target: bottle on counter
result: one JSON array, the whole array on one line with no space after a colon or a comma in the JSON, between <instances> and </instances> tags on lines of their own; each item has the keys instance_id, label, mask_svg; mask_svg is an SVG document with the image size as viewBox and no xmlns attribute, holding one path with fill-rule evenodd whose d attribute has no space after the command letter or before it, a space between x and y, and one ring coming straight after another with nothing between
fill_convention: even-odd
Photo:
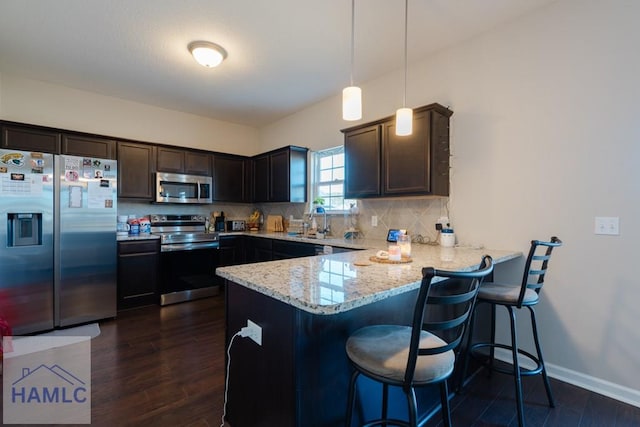
<instances>
[{"instance_id":1,"label":"bottle on counter","mask_svg":"<svg viewBox=\"0 0 640 427\"><path fill-rule=\"evenodd\" d=\"M225 230L225 218L224 213L225 212L221 211L218 216L215 217L215 221L214 225L215 227L215 231L222 232L226 231Z\"/></svg>"},{"instance_id":2,"label":"bottle on counter","mask_svg":"<svg viewBox=\"0 0 640 427\"><path fill-rule=\"evenodd\" d=\"M455 245L455 234L453 229L449 228L444 228L441 230L440 239L440 245L443 247L454 247Z\"/></svg>"}]
</instances>

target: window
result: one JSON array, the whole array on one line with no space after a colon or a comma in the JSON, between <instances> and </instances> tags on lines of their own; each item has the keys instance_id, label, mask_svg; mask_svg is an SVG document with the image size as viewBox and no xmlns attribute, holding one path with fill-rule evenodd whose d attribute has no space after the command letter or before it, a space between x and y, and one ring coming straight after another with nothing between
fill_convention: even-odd
<instances>
[{"instance_id":1,"label":"window","mask_svg":"<svg viewBox=\"0 0 640 427\"><path fill-rule=\"evenodd\" d=\"M313 167L314 169L312 189L313 193L311 199L312 201L321 197L324 201L324 206L327 212L348 211L351 205L356 203L356 200L348 199L344 199L344 179L345 175L344 148L343 146L333 148L313 153Z\"/></svg>"}]
</instances>

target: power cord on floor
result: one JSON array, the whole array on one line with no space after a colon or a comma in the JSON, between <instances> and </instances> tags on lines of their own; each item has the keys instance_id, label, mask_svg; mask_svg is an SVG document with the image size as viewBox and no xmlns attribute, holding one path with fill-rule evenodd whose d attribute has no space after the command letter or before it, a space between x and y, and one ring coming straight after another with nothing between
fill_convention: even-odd
<instances>
[{"instance_id":1,"label":"power cord on floor","mask_svg":"<svg viewBox=\"0 0 640 427\"><path fill-rule=\"evenodd\" d=\"M234 340L237 336L244 337L249 336L249 327L243 327L242 329L234 334L230 340L229 345L227 349L227 361L226 372L225 387L223 408L223 412L220 427L224 427L225 423L227 402L228 398L229 378L231 359L231 355L230 353Z\"/></svg>"}]
</instances>

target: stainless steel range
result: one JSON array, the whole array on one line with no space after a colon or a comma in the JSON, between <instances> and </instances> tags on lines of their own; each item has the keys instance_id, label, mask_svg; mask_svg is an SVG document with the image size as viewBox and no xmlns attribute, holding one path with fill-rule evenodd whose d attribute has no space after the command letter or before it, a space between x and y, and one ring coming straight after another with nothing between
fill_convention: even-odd
<instances>
[{"instance_id":1,"label":"stainless steel range","mask_svg":"<svg viewBox=\"0 0 640 427\"><path fill-rule=\"evenodd\" d=\"M218 261L219 237L217 233L205 232L206 216L198 215L175 215L153 214L149 216L152 234L161 235L161 277L161 290L160 305L166 305L215 295L219 294L219 286L216 282L215 271Z\"/></svg>"}]
</instances>

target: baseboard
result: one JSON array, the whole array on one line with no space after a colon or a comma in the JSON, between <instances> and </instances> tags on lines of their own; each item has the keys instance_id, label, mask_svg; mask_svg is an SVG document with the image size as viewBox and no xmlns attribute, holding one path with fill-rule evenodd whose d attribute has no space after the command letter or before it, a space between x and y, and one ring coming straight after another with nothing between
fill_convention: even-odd
<instances>
[{"instance_id":1,"label":"baseboard","mask_svg":"<svg viewBox=\"0 0 640 427\"><path fill-rule=\"evenodd\" d=\"M547 375L553 378L576 386L640 408L640 390L636 390L588 375L546 362ZM495 351L495 357L503 362L511 364L512 360L512 355L510 351L498 348ZM532 361L525 359L521 359L521 366L525 368L531 369L535 367Z\"/></svg>"}]
</instances>

